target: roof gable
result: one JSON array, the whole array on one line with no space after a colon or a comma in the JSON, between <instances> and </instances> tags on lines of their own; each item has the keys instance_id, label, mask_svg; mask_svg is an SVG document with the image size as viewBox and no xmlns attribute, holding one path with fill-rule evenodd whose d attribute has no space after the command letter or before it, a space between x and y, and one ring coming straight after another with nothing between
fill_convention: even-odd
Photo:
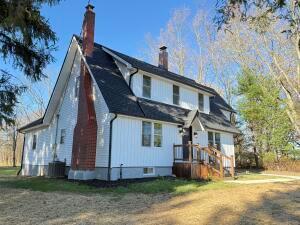
<instances>
[{"instance_id":1,"label":"roof gable","mask_svg":"<svg viewBox=\"0 0 300 225\"><path fill-rule=\"evenodd\" d=\"M113 56L105 51L102 45L95 43L92 57L85 58L86 63L90 70L94 79L97 84L106 103L110 113L119 114L168 122L180 124L184 124L190 115L194 114L190 110L175 106L163 103L136 97L130 88L115 62ZM234 111L215 90L197 83L192 80L146 63L114 51L122 57L125 61L129 63L149 71L151 68L151 73L156 73L168 79L174 80L178 82L184 82L193 87L206 90L214 94L215 99L210 101L211 109L210 114L200 113L196 113L205 128L222 130L235 133L239 132L226 118L221 111L220 108L230 111ZM21 129L28 129L45 123L45 118L50 119L54 112L53 109L59 98L59 94L63 91L62 87L65 70L65 61L59 76L52 95L48 105L47 110L43 119L29 124ZM82 41L77 35L71 40L76 40L76 48L81 47ZM69 61L67 55L75 54L72 41L65 60Z\"/></svg>"}]
</instances>

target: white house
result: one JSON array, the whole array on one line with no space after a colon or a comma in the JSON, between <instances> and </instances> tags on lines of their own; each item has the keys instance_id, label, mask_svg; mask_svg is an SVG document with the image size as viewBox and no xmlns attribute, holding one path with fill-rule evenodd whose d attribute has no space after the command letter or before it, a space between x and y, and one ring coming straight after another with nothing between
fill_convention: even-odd
<instances>
[{"instance_id":1,"label":"white house","mask_svg":"<svg viewBox=\"0 0 300 225\"><path fill-rule=\"evenodd\" d=\"M73 36L66 56L43 118L33 122L21 128L20 132L25 133L21 175L39 176L47 175L48 164L54 160L65 161L67 167L66 174L71 179L89 179L116 180L120 178L139 178L153 176L165 176L172 175L172 168L174 160L173 144L186 144L189 140L202 146L216 145L218 149L228 156L234 155L234 146L233 135L239 132L232 123L234 111L215 90L200 84L193 80L168 71L168 56L166 47L161 47L159 55L159 66L151 65L103 46L94 42L94 28L95 16L92 5L87 5L83 27L83 37Z\"/></svg>"}]
</instances>

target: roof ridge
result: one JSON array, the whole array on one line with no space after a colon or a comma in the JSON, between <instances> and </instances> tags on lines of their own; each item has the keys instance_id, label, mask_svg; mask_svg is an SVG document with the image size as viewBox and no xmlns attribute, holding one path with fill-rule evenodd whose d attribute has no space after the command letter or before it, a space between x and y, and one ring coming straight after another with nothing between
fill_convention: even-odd
<instances>
[{"instance_id":1,"label":"roof ridge","mask_svg":"<svg viewBox=\"0 0 300 225\"><path fill-rule=\"evenodd\" d=\"M113 53L119 54L132 59L133 60L140 61L138 62L143 63L154 68L155 69L161 71L159 72L164 72L169 74L170 75L174 76L178 79L185 79L191 81L189 82L194 82L198 85L209 90L205 90L212 93L213 94L217 93L215 89L213 88L200 83L193 79L176 73L159 67L160 66L156 66L150 63L136 58L120 52L113 49L104 45L94 42L95 47L97 45L102 48L102 47L105 48ZM81 40L83 39L79 36L74 34L74 35L77 39ZM124 60L126 61L125 58Z\"/></svg>"}]
</instances>

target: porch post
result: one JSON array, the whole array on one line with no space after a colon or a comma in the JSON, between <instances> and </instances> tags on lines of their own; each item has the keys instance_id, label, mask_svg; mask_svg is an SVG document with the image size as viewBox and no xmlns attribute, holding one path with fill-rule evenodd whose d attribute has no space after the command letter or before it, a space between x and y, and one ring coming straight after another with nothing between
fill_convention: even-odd
<instances>
[{"instance_id":1,"label":"porch post","mask_svg":"<svg viewBox=\"0 0 300 225\"><path fill-rule=\"evenodd\" d=\"M235 174L234 169L234 157L232 154L231 158L230 162L231 160L231 176L234 177L234 172Z\"/></svg>"},{"instance_id":2,"label":"porch post","mask_svg":"<svg viewBox=\"0 0 300 225\"><path fill-rule=\"evenodd\" d=\"M192 142L190 141L188 141L189 157L189 161L192 162L193 157L192 156Z\"/></svg>"}]
</instances>

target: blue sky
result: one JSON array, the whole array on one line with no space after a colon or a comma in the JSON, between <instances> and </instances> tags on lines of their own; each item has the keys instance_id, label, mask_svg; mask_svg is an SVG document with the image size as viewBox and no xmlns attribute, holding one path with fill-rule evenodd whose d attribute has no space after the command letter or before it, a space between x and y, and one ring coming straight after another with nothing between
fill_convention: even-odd
<instances>
[{"instance_id":1,"label":"blue sky","mask_svg":"<svg viewBox=\"0 0 300 225\"><path fill-rule=\"evenodd\" d=\"M95 41L111 48L132 56L138 56L145 45L145 35L149 33L154 37L158 35L161 28L165 27L166 23L170 18L173 10L184 6L190 8L192 12L200 8L214 15L215 12L215 0L91 0L91 4L95 6L96 19L95 32ZM48 19L52 28L56 33L59 40L57 44L58 50L52 53L55 58L55 62L47 66L45 72L50 79L53 87L56 80L63 62L70 41L73 34L80 34L82 25L83 17L88 0L62 0L61 3L53 7L43 6L41 10L41 14ZM0 59L0 68L5 69L18 77L24 79L22 73L13 69L9 63L5 64ZM30 96L24 95L21 101L26 105ZM41 90L40 86L37 82L34 86ZM50 97L45 92L45 98Z\"/></svg>"},{"instance_id":2,"label":"blue sky","mask_svg":"<svg viewBox=\"0 0 300 225\"><path fill-rule=\"evenodd\" d=\"M165 26L170 17L173 9L180 7L185 6L195 10L199 7L205 10L213 11L214 6L213 1L209 0L120 0L111 0L107 1L101 0L91 0L91 4L95 6L96 17L95 34L95 41L116 50L133 56L137 56L143 47L146 33L150 33L154 36L158 35L161 28ZM48 66L47 71L52 78L56 78L64 58L72 34L79 34L81 29L84 11L88 1L86 0L64 0L59 5L52 7L43 7L42 14L47 18L59 38L58 45L58 51L54 52L56 62Z\"/></svg>"}]
</instances>

